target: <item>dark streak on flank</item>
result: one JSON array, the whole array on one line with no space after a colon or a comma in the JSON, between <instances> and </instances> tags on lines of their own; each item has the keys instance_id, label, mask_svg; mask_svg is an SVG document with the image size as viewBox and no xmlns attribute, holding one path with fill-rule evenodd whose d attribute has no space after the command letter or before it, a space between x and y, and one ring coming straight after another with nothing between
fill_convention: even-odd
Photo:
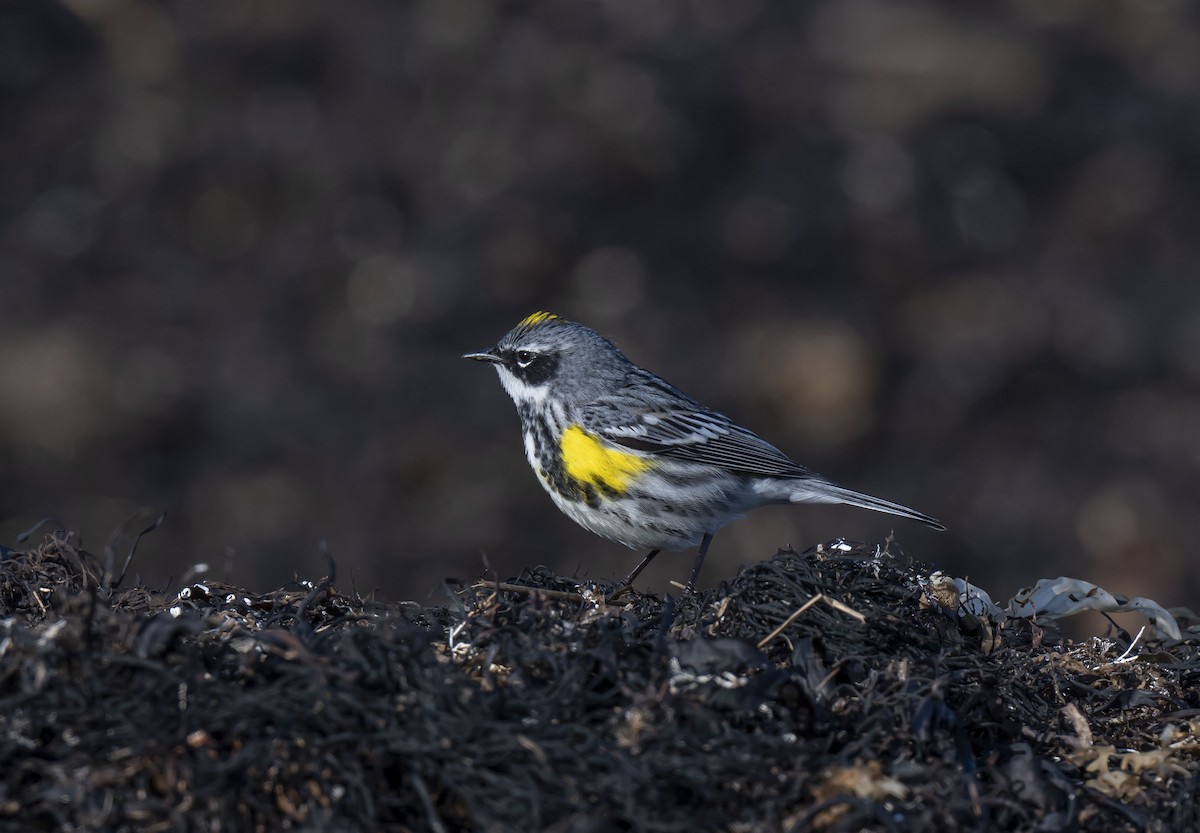
<instances>
[{"instance_id":1,"label":"dark streak on flank","mask_svg":"<svg viewBox=\"0 0 1200 833\"><path fill-rule=\"evenodd\" d=\"M596 485L579 481L569 475L563 462L560 447L556 434L543 415L532 405L522 404L518 409L524 432L533 436L536 458L536 470L554 492L567 500L585 503L593 508L601 506L601 492L612 496L611 488L602 483L598 489Z\"/></svg>"}]
</instances>

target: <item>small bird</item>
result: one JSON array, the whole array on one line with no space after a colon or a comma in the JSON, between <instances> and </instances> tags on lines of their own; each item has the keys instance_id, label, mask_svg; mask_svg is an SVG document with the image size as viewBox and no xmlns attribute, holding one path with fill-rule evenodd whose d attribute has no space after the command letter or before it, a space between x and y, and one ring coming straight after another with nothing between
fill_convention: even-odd
<instances>
[{"instance_id":1,"label":"small bird","mask_svg":"<svg viewBox=\"0 0 1200 833\"><path fill-rule=\"evenodd\" d=\"M492 364L519 412L527 460L559 509L582 527L610 541L650 551L609 598L622 594L659 552L698 548L688 587L693 590L714 532L746 511L768 504L807 503L842 503L910 518L940 530L946 529L936 519L896 503L840 487L790 460L783 452L729 418L702 405L655 374L631 362L612 342L586 326L542 310L523 319L492 348L463 357Z\"/></svg>"}]
</instances>

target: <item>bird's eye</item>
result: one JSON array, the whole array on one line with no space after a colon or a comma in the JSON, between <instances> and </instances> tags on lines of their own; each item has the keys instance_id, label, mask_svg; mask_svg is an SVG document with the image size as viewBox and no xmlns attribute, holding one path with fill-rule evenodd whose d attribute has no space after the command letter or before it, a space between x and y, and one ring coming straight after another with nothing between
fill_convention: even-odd
<instances>
[{"instance_id":1,"label":"bird's eye","mask_svg":"<svg viewBox=\"0 0 1200 833\"><path fill-rule=\"evenodd\" d=\"M528 368L536 358L537 354L527 350L517 350L515 356L517 363L520 368Z\"/></svg>"}]
</instances>

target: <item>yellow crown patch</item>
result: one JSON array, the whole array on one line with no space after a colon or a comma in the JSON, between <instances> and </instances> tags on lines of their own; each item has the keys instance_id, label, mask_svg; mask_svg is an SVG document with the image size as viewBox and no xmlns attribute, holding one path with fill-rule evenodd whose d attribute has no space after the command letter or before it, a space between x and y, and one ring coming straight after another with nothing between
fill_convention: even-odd
<instances>
[{"instance_id":1,"label":"yellow crown patch","mask_svg":"<svg viewBox=\"0 0 1200 833\"><path fill-rule=\"evenodd\" d=\"M536 311L521 321L517 326L522 328L531 327L548 321L561 320L561 316L545 311Z\"/></svg>"}]
</instances>

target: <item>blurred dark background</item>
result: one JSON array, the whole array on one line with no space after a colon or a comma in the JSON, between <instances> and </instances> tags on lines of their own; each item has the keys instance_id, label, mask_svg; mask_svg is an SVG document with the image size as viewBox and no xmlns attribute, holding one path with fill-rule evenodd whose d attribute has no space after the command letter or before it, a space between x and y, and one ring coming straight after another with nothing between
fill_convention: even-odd
<instances>
[{"instance_id":1,"label":"blurred dark background","mask_svg":"<svg viewBox=\"0 0 1200 833\"><path fill-rule=\"evenodd\" d=\"M730 414L829 478L939 516L949 533L855 509L764 508L717 536L704 579L709 585L790 542L798 548L839 536L877 542L893 530L902 549L1004 596L1040 577L1068 574L1169 604L1197 602L1200 524L1200 19L1183 0L955 2L624 0L579 4L465 0L233 3L11 0L0 6L0 542L49 515L80 531L93 551L140 505L167 509L166 525L144 541L133 570L157 585L201 561L218 577L260 589L324 571L320 541L337 557L341 587L436 602L440 578L481 576L484 554L502 577L539 562L598 578L622 576L640 556L583 532L555 510L524 463L515 413L492 372L458 356L491 345L521 316L544 307L592 325L689 393ZM648 586L686 577L691 554L658 560Z\"/></svg>"}]
</instances>

